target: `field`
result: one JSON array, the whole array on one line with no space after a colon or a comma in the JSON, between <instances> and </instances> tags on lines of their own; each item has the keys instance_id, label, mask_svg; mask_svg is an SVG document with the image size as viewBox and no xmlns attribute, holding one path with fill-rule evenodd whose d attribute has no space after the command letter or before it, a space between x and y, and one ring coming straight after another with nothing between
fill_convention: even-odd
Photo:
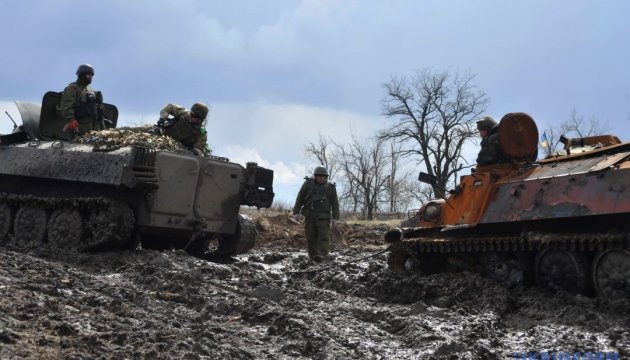
<instances>
[{"instance_id":1,"label":"field","mask_svg":"<svg viewBox=\"0 0 630 360\"><path fill-rule=\"evenodd\" d=\"M465 272L427 275L418 272L399 274L388 271L385 253L374 255L387 248L382 239L383 232L390 224L364 222L336 224L333 230L335 250L331 259L323 263L314 263L307 257L301 225L293 223L282 213L252 214L259 229L259 243L249 253L221 263L199 260L180 250L162 251L144 250L91 254L57 250L46 247L29 250L0 247L0 358L130 359L135 358L168 359L489 359L522 358L527 354L540 355L608 352L609 358L627 358L630 354L630 301L611 302L563 293L552 294L536 288L504 289L475 274Z\"/></svg>"}]
</instances>

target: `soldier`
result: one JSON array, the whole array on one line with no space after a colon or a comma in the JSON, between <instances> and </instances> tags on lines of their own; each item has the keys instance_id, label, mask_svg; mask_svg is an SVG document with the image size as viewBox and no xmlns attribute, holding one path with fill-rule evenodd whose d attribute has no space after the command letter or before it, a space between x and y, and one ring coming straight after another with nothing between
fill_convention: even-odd
<instances>
[{"instance_id":1,"label":"soldier","mask_svg":"<svg viewBox=\"0 0 630 360\"><path fill-rule=\"evenodd\" d=\"M94 70L92 66L88 64L81 64L76 71L77 79L75 82L71 83L64 89L60 104L58 108L61 117L67 122L62 131L66 132L82 134L94 130L101 130L106 128L103 122L101 106L102 104L102 96L100 91L95 92L90 86L94 74Z\"/></svg>"},{"instance_id":2,"label":"soldier","mask_svg":"<svg viewBox=\"0 0 630 360\"><path fill-rule=\"evenodd\" d=\"M175 104L167 104L160 112L160 118L157 124L150 132L167 135L180 142L197 156L205 156L209 155L209 149L207 145L207 133L203 125L209 111L209 107L201 103L194 103L190 110Z\"/></svg>"},{"instance_id":3,"label":"soldier","mask_svg":"<svg viewBox=\"0 0 630 360\"><path fill-rule=\"evenodd\" d=\"M328 182L328 173L326 168L322 166L317 166L314 171L314 177L306 179L297 196L293 211L293 217L298 219L300 211L305 217L305 231L307 239L307 246L309 257L315 261L320 261L329 254L330 248L330 225L331 213L334 220L339 220L339 204L335 186L334 184Z\"/></svg>"},{"instance_id":4,"label":"soldier","mask_svg":"<svg viewBox=\"0 0 630 360\"><path fill-rule=\"evenodd\" d=\"M483 166L506 162L505 156L500 148L498 136L498 126L495 120L489 116L485 116L476 122L480 137L482 138L480 151L476 160L478 166Z\"/></svg>"}]
</instances>

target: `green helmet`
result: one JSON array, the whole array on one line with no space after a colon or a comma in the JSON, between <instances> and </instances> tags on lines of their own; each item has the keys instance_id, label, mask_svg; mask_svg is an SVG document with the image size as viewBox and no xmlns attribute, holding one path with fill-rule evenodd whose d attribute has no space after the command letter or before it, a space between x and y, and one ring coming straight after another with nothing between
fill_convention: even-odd
<instances>
[{"instance_id":1,"label":"green helmet","mask_svg":"<svg viewBox=\"0 0 630 360\"><path fill-rule=\"evenodd\" d=\"M86 73L92 73L90 74L94 75L94 68L89 64L82 64L77 68L76 75L80 76L81 74Z\"/></svg>"},{"instance_id":2,"label":"green helmet","mask_svg":"<svg viewBox=\"0 0 630 360\"><path fill-rule=\"evenodd\" d=\"M328 176L328 172L326 168L327 167L321 166L317 166L314 170L314 174L315 176L319 175Z\"/></svg>"},{"instance_id":3,"label":"green helmet","mask_svg":"<svg viewBox=\"0 0 630 360\"><path fill-rule=\"evenodd\" d=\"M476 122L478 131L479 130L490 130L493 126L497 125L497 122L490 116L485 116L480 119L480 120Z\"/></svg>"},{"instance_id":4,"label":"green helmet","mask_svg":"<svg viewBox=\"0 0 630 360\"><path fill-rule=\"evenodd\" d=\"M205 105L201 103L195 103L191 108L191 112L195 113L202 120L203 120L207 117L209 110L208 106Z\"/></svg>"}]
</instances>

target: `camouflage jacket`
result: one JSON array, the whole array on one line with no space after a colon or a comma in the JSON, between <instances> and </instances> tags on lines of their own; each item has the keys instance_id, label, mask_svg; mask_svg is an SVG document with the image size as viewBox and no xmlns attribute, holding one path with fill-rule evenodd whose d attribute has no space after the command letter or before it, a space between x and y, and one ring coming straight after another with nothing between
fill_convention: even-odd
<instances>
[{"instance_id":1,"label":"camouflage jacket","mask_svg":"<svg viewBox=\"0 0 630 360\"><path fill-rule=\"evenodd\" d=\"M306 178L297 196L293 210L293 214L301 213L306 217L312 217L326 219L331 218L332 211L332 218L338 220L339 218L339 204L335 184L328 182L321 184L316 183L313 178Z\"/></svg>"},{"instance_id":2,"label":"camouflage jacket","mask_svg":"<svg viewBox=\"0 0 630 360\"><path fill-rule=\"evenodd\" d=\"M209 149L207 145L207 134L202 124L195 124L190 122L191 116L189 110L176 104L167 104L160 112L160 118L166 119L171 115L176 121L170 126L165 129L165 134L180 142L190 150L197 149L205 156L209 155Z\"/></svg>"},{"instance_id":3,"label":"camouflage jacket","mask_svg":"<svg viewBox=\"0 0 630 360\"><path fill-rule=\"evenodd\" d=\"M484 166L493 164L502 163L506 162L506 158L499 144L498 133L498 126L495 126L490 129L488 135L482 139L481 144L481 148L478 154L476 161L479 166Z\"/></svg>"},{"instance_id":4,"label":"camouflage jacket","mask_svg":"<svg viewBox=\"0 0 630 360\"><path fill-rule=\"evenodd\" d=\"M85 104L87 96L94 95L94 92L90 86L79 79L65 87L61 100L59 108L62 117L67 123L73 119L78 120L75 111L82 101Z\"/></svg>"}]
</instances>

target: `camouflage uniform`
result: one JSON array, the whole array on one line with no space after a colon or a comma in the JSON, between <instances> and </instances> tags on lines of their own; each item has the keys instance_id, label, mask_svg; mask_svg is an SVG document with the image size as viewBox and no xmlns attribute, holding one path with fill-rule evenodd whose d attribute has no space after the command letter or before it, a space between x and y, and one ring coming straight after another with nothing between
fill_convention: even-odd
<instances>
[{"instance_id":1,"label":"camouflage uniform","mask_svg":"<svg viewBox=\"0 0 630 360\"><path fill-rule=\"evenodd\" d=\"M71 83L64 89L59 108L62 117L67 123L74 119L78 120L79 126L79 134L85 133L94 130L103 130L105 127L102 121L97 121L97 105L96 94L89 84L79 77L75 82Z\"/></svg>"},{"instance_id":2,"label":"camouflage uniform","mask_svg":"<svg viewBox=\"0 0 630 360\"><path fill-rule=\"evenodd\" d=\"M176 104L167 104L160 112L160 119L166 119L171 115L174 119L174 123L164 128L164 135L167 135L180 142L190 150L197 153L198 152L204 156L209 155L209 150L207 144L207 134L203 125L203 121L197 124L191 122L191 115L190 111L183 107Z\"/></svg>"},{"instance_id":3,"label":"camouflage uniform","mask_svg":"<svg viewBox=\"0 0 630 360\"><path fill-rule=\"evenodd\" d=\"M507 162L507 160L500 146L498 134L498 126L495 120L489 116L485 116L477 122L477 127L480 131L484 130L487 131L481 142L481 147L476 160L478 166L484 166Z\"/></svg>"},{"instance_id":4,"label":"camouflage uniform","mask_svg":"<svg viewBox=\"0 0 630 360\"><path fill-rule=\"evenodd\" d=\"M505 162L504 156L499 144L498 135L498 126L495 126L490 129L488 135L482 139L481 143L481 147L476 161L479 166L483 166Z\"/></svg>"},{"instance_id":5,"label":"camouflage uniform","mask_svg":"<svg viewBox=\"0 0 630 360\"><path fill-rule=\"evenodd\" d=\"M300 190L297 196L293 210L293 214L297 214L301 212L305 217L305 233L307 240L307 245L308 253L310 258L325 256L330 252L330 225L331 211L333 219L339 220L339 204L335 185L328 182L319 185L314 178L307 178Z\"/></svg>"}]
</instances>

